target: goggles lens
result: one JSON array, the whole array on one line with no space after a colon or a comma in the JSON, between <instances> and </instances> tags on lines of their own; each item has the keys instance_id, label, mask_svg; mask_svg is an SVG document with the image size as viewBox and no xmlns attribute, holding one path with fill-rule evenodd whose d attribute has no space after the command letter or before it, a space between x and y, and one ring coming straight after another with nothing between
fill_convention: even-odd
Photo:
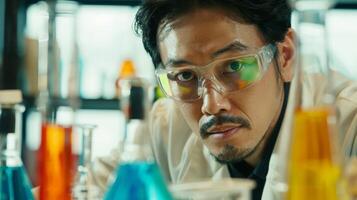
<instances>
[{"instance_id":1,"label":"goggles lens","mask_svg":"<svg viewBox=\"0 0 357 200\"><path fill-rule=\"evenodd\" d=\"M202 97L202 81L206 78L206 74L210 74L209 79L214 81L223 92L230 92L244 89L261 79L271 61L273 56L268 57L271 54L263 55L264 48L263 46L261 53L247 55L234 57L233 58L217 60L203 67L189 66L156 70L157 79L162 89L166 95L177 100L186 101L192 101Z\"/></svg>"}]
</instances>

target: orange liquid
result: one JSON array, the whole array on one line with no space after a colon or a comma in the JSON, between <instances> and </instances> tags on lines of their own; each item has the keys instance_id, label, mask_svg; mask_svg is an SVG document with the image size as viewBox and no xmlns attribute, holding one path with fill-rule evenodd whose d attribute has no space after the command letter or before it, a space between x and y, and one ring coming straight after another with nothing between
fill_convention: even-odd
<instances>
[{"instance_id":1,"label":"orange liquid","mask_svg":"<svg viewBox=\"0 0 357 200\"><path fill-rule=\"evenodd\" d=\"M71 140L72 128L70 127L63 127L59 125L53 124L42 124L41 142L39 156L39 170L40 196L40 200L71 200L71 187L73 167L74 163L74 158L72 152L72 138Z\"/></svg>"},{"instance_id":2,"label":"orange liquid","mask_svg":"<svg viewBox=\"0 0 357 200\"><path fill-rule=\"evenodd\" d=\"M307 110L300 110L296 112L295 117L294 125L291 148L291 155L289 163L289 190L287 195L287 199L292 200L335 200L340 199L337 191L340 172L340 167L336 162L333 155L333 148L331 128L328 122L328 120L330 113L328 108L314 108Z\"/></svg>"}]
</instances>

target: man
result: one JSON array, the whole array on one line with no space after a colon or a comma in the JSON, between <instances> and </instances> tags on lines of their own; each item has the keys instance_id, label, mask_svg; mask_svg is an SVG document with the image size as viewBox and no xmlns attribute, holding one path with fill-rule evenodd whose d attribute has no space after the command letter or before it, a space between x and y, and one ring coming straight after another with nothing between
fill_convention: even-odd
<instances>
[{"instance_id":1,"label":"man","mask_svg":"<svg viewBox=\"0 0 357 200\"><path fill-rule=\"evenodd\" d=\"M144 2L136 17L136 27L142 34L144 46L151 56L156 68L159 84L169 98L161 100L154 105L149 124L152 142L156 159L168 181L175 183L230 177L250 178L256 181L257 186L253 193L253 199L267 199L273 197L272 182L278 173L278 165L273 152L277 145L277 139L288 133L294 106L290 101L296 99L293 82L290 90L290 83L293 79L293 64L296 51L294 43L294 34L290 26L291 11L285 0L266 0L262 1L242 0L176 0L149 0ZM341 137L342 141L345 137L357 134L357 86L344 81L340 85L337 95L337 105L341 122L344 126ZM118 152L114 152L112 157L98 160L95 167L97 172L95 177L100 184L105 187L107 177L119 163ZM309 93L302 97L303 105L312 106L321 101L321 89L324 85L322 81L315 78L308 78L305 83ZM356 142L343 141L343 149L349 155L356 154Z\"/></svg>"}]
</instances>

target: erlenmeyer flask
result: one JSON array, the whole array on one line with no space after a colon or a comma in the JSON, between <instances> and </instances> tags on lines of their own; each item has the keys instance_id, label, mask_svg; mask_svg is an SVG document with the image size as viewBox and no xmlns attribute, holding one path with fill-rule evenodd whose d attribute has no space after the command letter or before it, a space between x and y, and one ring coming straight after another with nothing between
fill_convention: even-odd
<instances>
[{"instance_id":1,"label":"erlenmeyer flask","mask_svg":"<svg viewBox=\"0 0 357 200\"><path fill-rule=\"evenodd\" d=\"M0 200L33 200L34 198L31 191L31 185L20 157L21 147L21 126L22 112L24 111L24 107L19 105L22 100L21 92L16 90L12 91L0 91Z\"/></svg>"},{"instance_id":2,"label":"erlenmeyer flask","mask_svg":"<svg viewBox=\"0 0 357 200\"><path fill-rule=\"evenodd\" d=\"M126 118L126 130L120 163L117 169L115 178L104 198L106 200L115 200L119 199L124 200L170 200L172 197L163 178L158 165L156 164L152 155L151 149L148 143L149 139L148 133L143 129L147 115L148 108L151 101L148 98L148 91L147 82L139 78L129 78L121 81L122 91L121 106ZM130 132L132 126L136 126L136 130Z\"/></svg>"}]
</instances>

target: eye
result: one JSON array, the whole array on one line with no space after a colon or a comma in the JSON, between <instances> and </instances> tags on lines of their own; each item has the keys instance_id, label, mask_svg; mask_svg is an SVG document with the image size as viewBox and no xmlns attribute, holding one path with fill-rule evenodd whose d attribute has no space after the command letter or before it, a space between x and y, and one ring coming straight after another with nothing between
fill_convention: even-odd
<instances>
[{"instance_id":1,"label":"eye","mask_svg":"<svg viewBox=\"0 0 357 200\"><path fill-rule=\"evenodd\" d=\"M182 71L184 72L180 72L176 74L176 79L180 81L185 82L190 81L195 78L195 76L193 72L189 71Z\"/></svg>"},{"instance_id":2,"label":"eye","mask_svg":"<svg viewBox=\"0 0 357 200\"><path fill-rule=\"evenodd\" d=\"M229 62L227 66L227 72L236 72L241 70L243 66L243 64L238 60L234 60L230 62Z\"/></svg>"}]
</instances>

